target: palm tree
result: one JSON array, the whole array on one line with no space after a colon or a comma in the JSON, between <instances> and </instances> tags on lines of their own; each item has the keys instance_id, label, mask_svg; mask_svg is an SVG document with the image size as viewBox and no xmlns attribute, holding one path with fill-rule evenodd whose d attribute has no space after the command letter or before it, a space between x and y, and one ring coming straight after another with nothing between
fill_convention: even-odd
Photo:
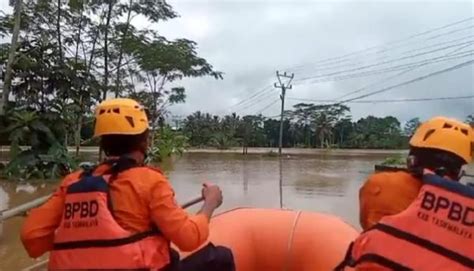
<instances>
[{"instance_id":1,"label":"palm tree","mask_svg":"<svg viewBox=\"0 0 474 271\"><path fill-rule=\"evenodd\" d=\"M320 142L320 144L321 148L328 147L329 145L328 140L332 135L332 131L333 127L330 121L330 120L325 112L317 112L315 116L313 122L314 125L316 130L316 134L318 135Z\"/></svg>"},{"instance_id":2,"label":"palm tree","mask_svg":"<svg viewBox=\"0 0 474 271\"><path fill-rule=\"evenodd\" d=\"M468 123L474 128L474 114L471 114L467 116L466 121Z\"/></svg>"}]
</instances>

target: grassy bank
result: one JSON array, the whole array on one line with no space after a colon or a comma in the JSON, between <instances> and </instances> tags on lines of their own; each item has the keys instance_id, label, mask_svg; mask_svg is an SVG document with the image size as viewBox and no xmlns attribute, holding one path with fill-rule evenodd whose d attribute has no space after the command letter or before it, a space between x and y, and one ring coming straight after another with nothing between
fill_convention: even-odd
<instances>
[{"instance_id":1,"label":"grassy bank","mask_svg":"<svg viewBox=\"0 0 474 271\"><path fill-rule=\"evenodd\" d=\"M407 152L407 150L397 150L375 149L328 149L306 148L283 148L282 153L289 155L305 154L308 155L330 154L339 155L352 155L375 154L403 154ZM189 148L184 152L191 153L242 153L242 147L236 147L228 149L222 150L214 148ZM248 154L264 154L272 152L278 152L278 148L254 147L249 147L247 150ZM80 153L85 154L93 155L98 153L99 148L94 146L88 146L86 147L81 147ZM0 153L2 158L7 157L10 150L10 146L0 146ZM75 151L75 147L69 147L69 152L74 153Z\"/></svg>"},{"instance_id":2,"label":"grassy bank","mask_svg":"<svg viewBox=\"0 0 474 271\"><path fill-rule=\"evenodd\" d=\"M345 155L349 156L354 155L377 154L385 154L389 155L394 154L403 154L407 152L406 150L387 150L351 149L327 149L305 148L284 148L282 150L283 154L288 155L321 155L325 154L338 155ZM222 150L210 148L192 148L187 150L186 152L191 153L242 153L242 147L238 147L236 148L231 148L226 150ZM278 153L278 148L266 148L256 147L254 148L248 148L247 151L248 154L266 154L271 152Z\"/></svg>"}]
</instances>

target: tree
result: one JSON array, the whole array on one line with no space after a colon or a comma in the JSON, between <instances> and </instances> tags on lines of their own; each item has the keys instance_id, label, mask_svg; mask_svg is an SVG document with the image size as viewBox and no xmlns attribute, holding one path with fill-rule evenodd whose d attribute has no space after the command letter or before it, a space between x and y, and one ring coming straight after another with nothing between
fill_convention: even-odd
<instances>
[{"instance_id":1,"label":"tree","mask_svg":"<svg viewBox=\"0 0 474 271\"><path fill-rule=\"evenodd\" d=\"M410 137L414 134L416 130L421 124L419 118L413 118L406 122L406 123L404 127L404 132L405 136Z\"/></svg>"},{"instance_id":2,"label":"tree","mask_svg":"<svg viewBox=\"0 0 474 271\"><path fill-rule=\"evenodd\" d=\"M23 2L23 0L14 0L14 24L11 41L8 58L5 75L3 92L2 95L2 99L0 99L0 115L4 115L9 100L11 89L12 78L13 68L17 47L18 39L20 31L21 17Z\"/></svg>"},{"instance_id":3,"label":"tree","mask_svg":"<svg viewBox=\"0 0 474 271\"><path fill-rule=\"evenodd\" d=\"M334 143L334 129L336 125L342 118L346 117L346 114L351 110L346 106L341 104L319 105L301 103L294 106L294 110L291 115L296 119L297 123L306 125L310 123L320 143L320 148L329 147Z\"/></svg>"},{"instance_id":4,"label":"tree","mask_svg":"<svg viewBox=\"0 0 474 271\"><path fill-rule=\"evenodd\" d=\"M337 122L334 128L334 136L337 142L338 147L342 148L344 147L348 147L348 142L350 134L353 132L354 128L354 124L353 124L350 116L347 116Z\"/></svg>"},{"instance_id":5,"label":"tree","mask_svg":"<svg viewBox=\"0 0 474 271\"><path fill-rule=\"evenodd\" d=\"M117 23L115 26L115 30L117 31L119 38L115 41L118 48L118 59L116 67L115 92L115 97L118 97L123 90L122 87L122 76L127 75L122 72L123 60L126 55L128 49L136 42L139 32L132 25L132 21L136 15L143 15L145 18L154 23L158 23L160 21L165 21L177 17L177 15L173 10L171 6L164 1L155 1L151 0L143 1L129 0L127 4L120 4L118 15L120 18L126 12L126 22Z\"/></svg>"},{"instance_id":6,"label":"tree","mask_svg":"<svg viewBox=\"0 0 474 271\"><path fill-rule=\"evenodd\" d=\"M353 148L362 148L366 149L370 148L377 149L387 149L402 148L406 147L406 138L401 135L400 123L396 118L391 116L380 118L372 116L368 116L357 121L354 126L354 129L349 138L350 141L349 146Z\"/></svg>"},{"instance_id":7,"label":"tree","mask_svg":"<svg viewBox=\"0 0 474 271\"><path fill-rule=\"evenodd\" d=\"M474 114L471 114L466 117L466 122L469 123L474 129Z\"/></svg>"},{"instance_id":8,"label":"tree","mask_svg":"<svg viewBox=\"0 0 474 271\"><path fill-rule=\"evenodd\" d=\"M185 134L189 139L190 146L196 146L200 147L204 146L208 146L211 142L213 133L219 129L218 124L219 124L217 116L213 116L207 113L203 114L199 111L198 111L188 116L185 120L183 130Z\"/></svg>"},{"instance_id":9,"label":"tree","mask_svg":"<svg viewBox=\"0 0 474 271\"><path fill-rule=\"evenodd\" d=\"M265 118L261 115L247 115L242 117L241 125L238 130L238 135L242 140L242 145L245 147L256 147L261 146L265 143L264 124Z\"/></svg>"},{"instance_id":10,"label":"tree","mask_svg":"<svg viewBox=\"0 0 474 271\"><path fill-rule=\"evenodd\" d=\"M67 151L61 143L57 139L57 132L49 128L45 123L52 120L47 116L42 116L33 111L24 111L20 112L15 112L11 115L9 120L10 124L3 132L8 133L11 144L10 153L12 157L4 172L9 177L15 176L25 178L54 178L68 173L71 168L75 167L75 161L69 158ZM19 146L26 143L31 148L22 150Z\"/></svg>"},{"instance_id":11,"label":"tree","mask_svg":"<svg viewBox=\"0 0 474 271\"><path fill-rule=\"evenodd\" d=\"M112 14L113 8L116 3L116 0L106 0L107 8L106 22L103 28L104 30L104 62L103 89L103 93L102 100L105 100L107 97L108 88L109 76L109 36Z\"/></svg>"},{"instance_id":12,"label":"tree","mask_svg":"<svg viewBox=\"0 0 474 271\"><path fill-rule=\"evenodd\" d=\"M82 137L90 134L90 118L93 105L107 97L112 90L115 96L136 97L146 104L149 110L153 129L163 125L168 106L185 101L185 90L176 82L185 77L197 77L209 75L217 79L222 78L222 73L213 70L212 66L196 53L196 43L187 39L168 40L153 30L135 27L132 23L133 17L140 16L152 23L157 23L178 16L165 1L143 0L71 0L67 1L25 0L22 5L21 24L15 24L19 27L17 48L12 44L0 44L0 65L7 63L12 84L10 88L13 99L7 115L26 112L34 112L40 115L44 125L54 132L58 144L65 148L73 137L77 156L81 142L90 140ZM0 16L0 35L14 35L15 29L12 16ZM177 83L177 86L167 87L170 82ZM15 61L8 60L13 55ZM12 118L12 122L21 120Z\"/></svg>"},{"instance_id":13,"label":"tree","mask_svg":"<svg viewBox=\"0 0 474 271\"><path fill-rule=\"evenodd\" d=\"M310 125L312 112L311 113L311 108L312 104L299 103L299 104L294 105L294 110L289 112L292 119L296 121L296 124L303 128L304 132L304 141L303 141L305 146L309 147L311 144L310 145L312 135L311 134L311 129Z\"/></svg>"},{"instance_id":14,"label":"tree","mask_svg":"<svg viewBox=\"0 0 474 271\"><path fill-rule=\"evenodd\" d=\"M134 50L134 54L137 60L139 71L137 76L141 82L145 85L146 89L132 93L132 97L141 97L148 109L152 129L157 129L159 118L166 114L166 107L175 104L184 102L186 97L184 87L176 87L168 88L166 84L187 77L199 77L208 75L218 79L222 79L222 72L214 71L212 66L204 59L198 56L196 50L196 43L192 41L184 39L179 39L175 41L168 41L164 37L160 37L150 43L141 44L138 50Z\"/></svg>"},{"instance_id":15,"label":"tree","mask_svg":"<svg viewBox=\"0 0 474 271\"><path fill-rule=\"evenodd\" d=\"M350 109L346 107L333 107L309 105L297 105L296 110L308 110L307 117L302 114L291 112L286 112L283 126L284 138L283 144L285 147L316 146L345 148L371 148L392 149L407 148L408 138L402 134L399 121L395 117L389 116L382 118L371 116L361 119L354 123L346 112ZM238 145L246 147L277 147L279 136L279 120L264 117L260 115L249 115L241 117L235 114L225 116L221 118L200 112L196 112L186 118L183 133L189 138L190 146L206 147L215 147L223 149ZM306 124L298 119L302 116L309 119L312 123ZM308 142L305 127L309 132L309 138L315 142Z\"/></svg>"}]
</instances>

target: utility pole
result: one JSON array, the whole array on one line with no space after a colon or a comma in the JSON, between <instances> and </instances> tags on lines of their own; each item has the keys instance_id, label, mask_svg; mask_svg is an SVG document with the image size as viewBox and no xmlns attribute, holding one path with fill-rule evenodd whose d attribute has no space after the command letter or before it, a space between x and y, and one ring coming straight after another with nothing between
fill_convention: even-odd
<instances>
[{"instance_id":1,"label":"utility pole","mask_svg":"<svg viewBox=\"0 0 474 271\"><path fill-rule=\"evenodd\" d=\"M281 93L280 98L282 102L281 103L280 127L279 136L279 155L280 157L282 153L283 135L283 130L284 108L284 104L285 100L286 90L292 89L292 87L291 83L294 77L294 72L290 75L287 74L287 72L281 73L278 70L276 73L278 80L278 85L276 82L274 85L275 88L279 88L281 89ZM282 78L288 79L288 81L285 85L282 81Z\"/></svg>"}]
</instances>

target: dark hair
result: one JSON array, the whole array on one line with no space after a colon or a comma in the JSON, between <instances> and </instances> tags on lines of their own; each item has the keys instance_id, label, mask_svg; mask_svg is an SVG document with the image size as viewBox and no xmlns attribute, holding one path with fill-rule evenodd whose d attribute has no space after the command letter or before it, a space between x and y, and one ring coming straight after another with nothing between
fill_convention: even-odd
<instances>
[{"instance_id":1,"label":"dark hair","mask_svg":"<svg viewBox=\"0 0 474 271\"><path fill-rule=\"evenodd\" d=\"M136 135L105 135L101 137L100 145L103 150L107 156L121 156L136 151L143 151L144 143L147 139L148 135L148 130L140 134Z\"/></svg>"},{"instance_id":2,"label":"dark hair","mask_svg":"<svg viewBox=\"0 0 474 271\"><path fill-rule=\"evenodd\" d=\"M445 174L454 179L458 179L462 166L466 163L462 158L450 152L445 151L437 149L425 148L421 148L411 147L410 150L409 155L415 157L416 161L414 166L418 168L424 168L429 169L434 171L441 170L445 170L444 175Z\"/></svg>"}]
</instances>

